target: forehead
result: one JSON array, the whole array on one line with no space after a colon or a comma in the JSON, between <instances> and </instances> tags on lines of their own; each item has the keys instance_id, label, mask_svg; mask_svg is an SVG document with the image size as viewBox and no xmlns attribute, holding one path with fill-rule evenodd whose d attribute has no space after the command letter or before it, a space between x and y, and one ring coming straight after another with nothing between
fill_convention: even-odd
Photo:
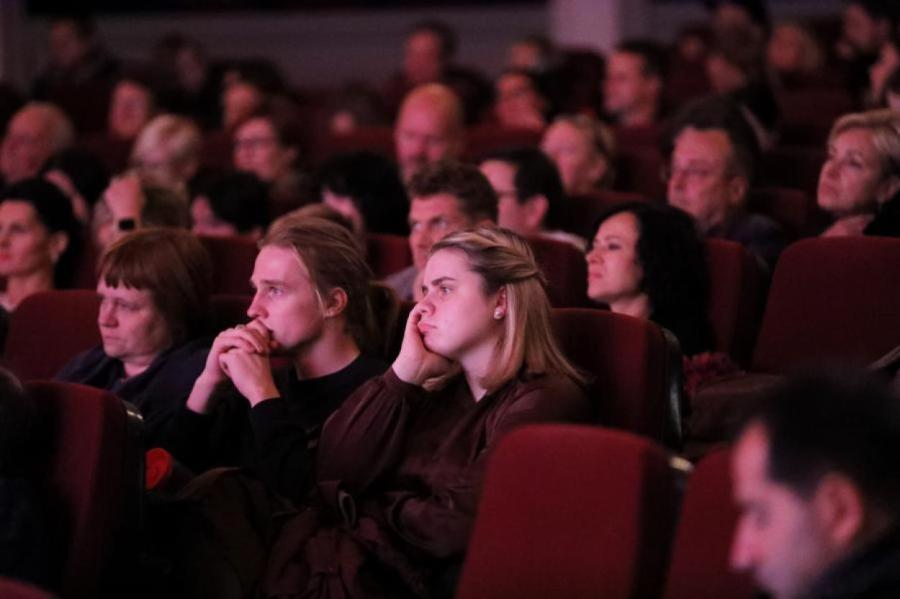
<instances>
[{"instance_id":1,"label":"forehead","mask_svg":"<svg viewBox=\"0 0 900 599\"><path fill-rule=\"evenodd\" d=\"M676 139L673 155L686 159L697 159L713 161L718 160L725 160L730 154L732 149L730 141L725 131L719 129L699 130L692 127L688 127L680 133Z\"/></svg>"},{"instance_id":2,"label":"forehead","mask_svg":"<svg viewBox=\"0 0 900 599\"><path fill-rule=\"evenodd\" d=\"M567 122L563 121L554 124L548 129L544 139L544 144L572 144L587 145L589 142L587 133Z\"/></svg>"},{"instance_id":3,"label":"forehead","mask_svg":"<svg viewBox=\"0 0 900 599\"><path fill-rule=\"evenodd\" d=\"M609 59L609 69L618 71L619 72L628 71L636 74L643 66L643 60L641 56L630 52L620 51L615 51Z\"/></svg>"},{"instance_id":4,"label":"forehead","mask_svg":"<svg viewBox=\"0 0 900 599\"><path fill-rule=\"evenodd\" d=\"M149 91L141 85L135 82L128 80L119 82L115 89L115 94L121 96L131 96L133 97L140 96L141 98L149 96Z\"/></svg>"},{"instance_id":5,"label":"forehead","mask_svg":"<svg viewBox=\"0 0 900 599\"><path fill-rule=\"evenodd\" d=\"M10 131L33 133L42 133L49 128L49 121L41 111L36 109L24 109L14 116L9 126Z\"/></svg>"},{"instance_id":6,"label":"forehead","mask_svg":"<svg viewBox=\"0 0 900 599\"><path fill-rule=\"evenodd\" d=\"M438 51L440 48L440 38L433 32L423 30L412 33L407 39L407 46L413 49L423 51L421 50Z\"/></svg>"},{"instance_id":7,"label":"forehead","mask_svg":"<svg viewBox=\"0 0 900 599\"><path fill-rule=\"evenodd\" d=\"M497 82L497 87L499 91L508 91L532 88L532 83L529 78L519 73L507 73L500 77Z\"/></svg>"},{"instance_id":8,"label":"forehead","mask_svg":"<svg viewBox=\"0 0 900 599\"><path fill-rule=\"evenodd\" d=\"M292 248L269 245L261 249L256 259L252 276L252 280L256 282L263 280L274 280L286 282L292 282L310 278L309 271L297 252Z\"/></svg>"},{"instance_id":9,"label":"forehead","mask_svg":"<svg viewBox=\"0 0 900 599\"><path fill-rule=\"evenodd\" d=\"M150 291L146 289L131 288L124 285L108 286L102 276L97 284L97 293L107 298L117 299L131 303L147 303L152 304L152 295Z\"/></svg>"},{"instance_id":10,"label":"forehead","mask_svg":"<svg viewBox=\"0 0 900 599\"><path fill-rule=\"evenodd\" d=\"M9 199L0 203L0 215L7 219L25 221L34 221L38 220L36 211L30 203L13 199Z\"/></svg>"},{"instance_id":11,"label":"forehead","mask_svg":"<svg viewBox=\"0 0 900 599\"><path fill-rule=\"evenodd\" d=\"M474 278L479 278L477 274L471 271L469 263L463 252L455 249L442 249L430 256L424 270L423 281L425 284L429 284L436 279L443 277L449 277L460 281L464 281Z\"/></svg>"},{"instance_id":12,"label":"forehead","mask_svg":"<svg viewBox=\"0 0 900 599\"><path fill-rule=\"evenodd\" d=\"M750 425L740 436L732 456L732 470L736 497L743 498L760 493L771 482L768 477L768 460L769 444L767 432L761 424L757 423Z\"/></svg>"},{"instance_id":13,"label":"forehead","mask_svg":"<svg viewBox=\"0 0 900 599\"><path fill-rule=\"evenodd\" d=\"M459 201L456 196L448 193L442 193L428 196L419 196L413 198L410 206L410 220L415 221L425 221L441 217L453 219L460 218L465 218L461 210Z\"/></svg>"},{"instance_id":14,"label":"forehead","mask_svg":"<svg viewBox=\"0 0 900 599\"><path fill-rule=\"evenodd\" d=\"M274 135L274 129L268 120L261 118L255 118L249 120L238 129L236 135L248 137L251 136L267 136Z\"/></svg>"},{"instance_id":15,"label":"forehead","mask_svg":"<svg viewBox=\"0 0 900 599\"><path fill-rule=\"evenodd\" d=\"M634 214L627 212L621 212L610 217L603 221L597 231L597 237L616 236L626 239L636 239L638 236L638 221Z\"/></svg>"},{"instance_id":16,"label":"forehead","mask_svg":"<svg viewBox=\"0 0 900 599\"><path fill-rule=\"evenodd\" d=\"M854 150L874 153L876 151L874 145L871 132L862 128L851 128L838 133L831 142L833 146Z\"/></svg>"},{"instance_id":17,"label":"forehead","mask_svg":"<svg viewBox=\"0 0 900 599\"><path fill-rule=\"evenodd\" d=\"M437 98L423 96L408 103L403 107L397 123L398 130L414 130L433 135L448 135L450 119L448 112Z\"/></svg>"}]
</instances>

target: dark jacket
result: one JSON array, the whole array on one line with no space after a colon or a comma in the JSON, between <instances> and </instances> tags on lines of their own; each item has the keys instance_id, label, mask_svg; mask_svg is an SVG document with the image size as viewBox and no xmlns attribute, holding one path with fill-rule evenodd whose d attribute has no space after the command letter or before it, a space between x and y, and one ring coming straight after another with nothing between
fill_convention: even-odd
<instances>
[{"instance_id":1,"label":"dark jacket","mask_svg":"<svg viewBox=\"0 0 900 599\"><path fill-rule=\"evenodd\" d=\"M829 568L804 598L809 599L895 599L900 596L900 526L853 555Z\"/></svg>"}]
</instances>

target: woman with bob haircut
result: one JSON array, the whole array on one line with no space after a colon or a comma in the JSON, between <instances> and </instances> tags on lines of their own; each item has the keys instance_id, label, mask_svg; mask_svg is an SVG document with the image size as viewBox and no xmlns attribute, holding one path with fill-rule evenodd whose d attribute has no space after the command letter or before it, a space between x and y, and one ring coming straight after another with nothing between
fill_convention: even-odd
<instances>
[{"instance_id":1,"label":"woman with bob haircut","mask_svg":"<svg viewBox=\"0 0 900 599\"><path fill-rule=\"evenodd\" d=\"M351 231L321 218L285 216L274 223L260 245L251 281L255 291L247 314L251 322L222 331L214 341L204 368L199 374L185 406L177 413L167 445L174 456L196 473L217 466L249 466L279 494L294 499L303 498L312 481L312 452L325 419L359 386L388 367L380 357L384 337L375 316L376 303L393 308L393 299L385 288L373 283L371 272ZM287 365L273 369L272 355L278 355Z\"/></svg>"},{"instance_id":2,"label":"woman with bob haircut","mask_svg":"<svg viewBox=\"0 0 900 599\"><path fill-rule=\"evenodd\" d=\"M186 193L188 183L196 174L200 165L200 154L202 146L202 134L196 124L188 118L171 114L163 114L154 118L143 128L135 141L131 156L131 164L136 170L143 184L169 188L182 193Z\"/></svg>"},{"instance_id":3,"label":"woman with bob haircut","mask_svg":"<svg viewBox=\"0 0 900 599\"><path fill-rule=\"evenodd\" d=\"M550 311L543 277L525 240L506 230L481 228L452 234L434 245L424 270L423 299L414 306L407 320L401 349L390 370L359 388L327 422L320 438L317 466L319 501L314 508L301 511L282 527L270 552L263 596L323 596L340 585L348 596L426 596L462 558L474 520L486 460L499 441L512 429L530 423L588 420L591 411L581 386L582 379L560 352L551 330ZM323 568L331 574L327 577L314 575Z\"/></svg>"},{"instance_id":4,"label":"woman with bob haircut","mask_svg":"<svg viewBox=\"0 0 900 599\"><path fill-rule=\"evenodd\" d=\"M56 375L57 380L79 383L111 391L139 408L145 420L147 445L153 446L178 407L184 404L194 381L203 368L209 344L203 336L209 307L212 265L206 250L194 236L184 230L148 228L130 234L115 242L99 259L97 292L101 299L97 321L102 341L100 345L77 356Z\"/></svg>"},{"instance_id":5,"label":"woman with bob haircut","mask_svg":"<svg viewBox=\"0 0 900 599\"><path fill-rule=\"evenodd\" d=\"M883 109L845 115L836 121L829 135L828 144L828 156L820 172L817 194L817 205L836 219L824 232L823 236L874 235L900 235L900 114L889 109Z\"/></svg>"},{"instance_id":6,"label":"woman with bob haircut","mask_svg":"<svg viewBox=\"0 0 900 599\"><path fill-rule=\"evenodd\" d=\"M585 194L598 189L611 188L615 177L614 164L615 153L613 135L607 127L594 118L584 115L560 115L546 130L541 141L541 149L552 161L558 169L566 194L571 195Z\"/></svg>"}]
</instances>

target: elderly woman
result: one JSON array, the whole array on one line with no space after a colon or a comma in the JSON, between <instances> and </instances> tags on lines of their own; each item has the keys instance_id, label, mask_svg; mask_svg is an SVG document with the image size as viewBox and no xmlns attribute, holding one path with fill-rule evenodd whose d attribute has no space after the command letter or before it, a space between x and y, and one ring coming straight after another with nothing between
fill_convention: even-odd
<instances>
[{"instance_id":1,"label":"elderly woman","mask_svg":"<svg viewBox=\"0 0 900 599\"><path fill-rule=\"evenodd\" d=\"M201 132L194 122L184 117L170 114L163 114L154 118L143 128L135 141L132 151L131 163L139 175L143 184L169 188L184 193L189 182L199 170L202 144Z\"/></svg>"},{"instance_id":2,"label":"elderly woman","mask_svg":"<svg viewBox=\"0 0 900 599\"><path fill-rule=\"evenodd\" d=\"M558 117L545 132L541 144L541 149L555 164L561 177L566 194L571 195L584 194L596 189L610 187L614 178L613 161L613 136L599 121L584 115L567 115Z\"/></svg>"},{"instance_id":3,"label":"elderly woman","mask_svg":"<svg viewBox=\"0 0 900 599\"><path fill-rule=\"evenodd\" d=\"M828 156L820 172L817 196L818 206L835 218L834 223L824 231L823 236L874 235L900 235L900 216L898 207L900 187L900 114L887 109L867 112L848 114L838 120L833 127L828 139Z\"/></svg>"},{"instance_id":4,"label":"elderly woman","mask_svg":"<svg viewBox=\"0 0 900 599\"><path fill-rule=\"evenodd\" d=\"M113 244L100 260L97 290L101 300L97 322L102 340L100 345L77 356L56 375L57 380L80 383L109 390L136 405L145 417L147 446L155 445L162 430L178 408L186 401L194 381L203 369L209 345L203 336L211 285L211 261L205 249L189 231L150 228L132 233Z\"/></svg>"}]
</instances>

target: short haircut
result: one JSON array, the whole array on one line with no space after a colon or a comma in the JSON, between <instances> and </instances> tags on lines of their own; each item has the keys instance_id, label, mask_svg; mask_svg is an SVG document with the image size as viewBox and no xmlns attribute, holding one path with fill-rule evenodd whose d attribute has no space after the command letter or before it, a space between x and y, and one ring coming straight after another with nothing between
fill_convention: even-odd
<instances>
[{"instance_id":1,"label":"short haircut","mask_svg":"<svg viewBox=\"0 0 900 599\"><path fill-rule=\"evenodd\" d=\"M268 224L268 186L252 173L244 172L227 172L219 175L207 181L198 192L207 198L210 208L216 217L233 225L239 233L247 233L258 227L263 230Z\"/></svg>"},{"instance_id":2,"label":"short haircut","mask_svg":"<svg viewBox=\"0 0 900 599\"><path fill-rule=\"evenodd\" d=\"M692 128L701 131L720 130L725 133L732 147L732 154L729 166L736 174L743 176L752 184L760 151L755 133L738 105L726 98L716 96L697 100L689 104L676 116L666 141L664 151L666 156L671 156L675 141L685 129Z\"/></svg>"},{"instance_id":3,"label":"short haircut","mask_svg":"<svg viewBox=\"0 0 900 599\"><path fill-rule=\"evenodd\" d=\"M97 269L100 278L109 287L123 286L129 288L149 291L156 307L164 317L173 339L176 344L201 334L204 330L207 320L212 281L212 263L207 251L198 239L187 230L165 228L146 228L131 233L116 241L100 258Z\"/></svg>"},{"instance_id":4,"label":"short haircut","mask_svg":"<svg viewBox=\"0 0 900 599\"><path fill-rule=\"evenodd\" d=\"M594 231L605 221L618 214L631 213L638 222L637 258L643 271L641 290L648 296L651 307L650 319L672 332L679 341L683 353L688 356L710 350L712 345L712 331L708 316L709 283L705 242L701 239L692 216L670 205L641 202L627 202L611 207L598 218Z\"/></svg>"},{"instance_id":5,"label":"short haircut","mask_svg":"<svg viewBox=\"0 0 900 599\"><path fill-rule=\"evenodd\" d=\"M881 163L884 176L900 176L900 114L890 109L879 109L865 112L848 114L841 117L834 123L828 138L829 143L843 132L854 129L859 129L868 131Z\"/></svg>"},{"instance_id":6,"label":"short haircut","mask_svg":"<svg viewBox=\"0 0 900 599\"><path fill-rule=\"evenodd\" d=\"M474 222L484 219L497 221L498 198L490 183L477 167L453 161L442 161L424 166L412 177L407 186L407 192L410 200L448 193L456 198L461 212Z\"/></svg>"},{"instance_id":7,"label":"short haircut","mask_svg":"<svg viewBox=\"0 0 900 599\"><path fill-rule=\"evenodd\" d=\"M443 61L449 61L455 56L458 45L458 37L454 29L444 22L435 20L429 20L416 23L410 30L409 36L421 33L427 33L433 35L438 39Z\"/></svg>"},{"instance_id":8,"label":"short haircut","mask_svg":"<svg viewBox=\"0 0 900 599\"><path fill-rule=\"evenodd\" d=\"M70 200L58 187L42 178L30 178L11 185L0 192L0 203L7 201L19 201L31 205L39 220L50 234L57 233L65 233L68 238L68 244L56 263L54 271L54 282L56 287L63 288L71 284L82 243L82 228L74 214Z\"/></svg>"},{"instance_id":9,"label":"short haircut","mask_svg":"<svg viewBox=\"0 0 900 599\"><path fill-rule=\"evenodd\" d=\"M162 114L152 119L142 130L135 141L132 151L132 161L141 162L143 156L156 150L162 150L166 156L166 160L174 164L181 165L193 159L199 160L203 140L200 130L194 122L188 118L172 114Z\"/></svg>"},{"instance_id":10,"label":"short haircut","mask_svg":"<svg viewBox=\"0 0 900 599\"><path fill-rule=\"evenodd\" d=\"M361 151L336 156L325 163L318 174L320 189L339 195L349 197L362 216L367 231L377 233L404 235L408 233L406 218L408 211L408 198L397 167L390 159L372 152Z\"/></svg>"},{"instance_id":11,"label":"short haircut","mask_svg":"<svg viewBox=\"0 0 900 599\"><path fill-rule=\"evenodd\" d=\"M664 79L666 74L668 65L667 54L664 48L659 44L651 40L637 39L623 41L616 48L616 52L631 54L639 57L642 61L642 74L646 77L653 77Z\"/></svg>"},{"instance_id":12,"label":"short haircut","mask_svg":"<svg viewBox=\"0 0 900 599\"><path fill-rule=\"evenodd\" d=\"M800 496L809 498L825 474L837 471L852 480L866 500L894 518L900 516L900 397L874 375L857 373L833 373L828 375L802 376L786 382L752 410L748 424L761 424L769 439L768 478L789 487Z\"/></svg>"},{"instance_id":13,"label":"short haircut","mask_svg":"<svg viewBox=\"0 0 900 599\"><path fill-rule=\"evenodd\" d=\"M514 184L518 203L523 204L530 198L540 194L547 198L548 210L544 220L544 225L551 229L558 227L564 200L563 186L556 165L542 152L536 148L517 148L495 152L485 157L482 161L493 160L507 163L515 169Z\"/></svg>"},{"instance_id":14,"label":"short haircut","mask_svg":"<svg viewBox=\"0 0 900 599\"><path fill-rule=\"evenodd\" d=\"M13 116L11 121L21 114L29 112L40 116L51 137L51 147L54 152L59 151L71 146L75 141L75 130L71 121L64 111L56 105L49 102L31 101L19 109Z\"/></svg>"},{"instance_id":15,"label":"short haircut","mask_svg":"<svg viewBox=\"0 0 900 599\"><path fill-rule=\"evenodd\" d=\"M36 438L40 413L32 399L28 396L19 380L10 371L0 367L0 478L14 478L28 476L36 453L38 443Z\"/></svg>"}]
</instances>

